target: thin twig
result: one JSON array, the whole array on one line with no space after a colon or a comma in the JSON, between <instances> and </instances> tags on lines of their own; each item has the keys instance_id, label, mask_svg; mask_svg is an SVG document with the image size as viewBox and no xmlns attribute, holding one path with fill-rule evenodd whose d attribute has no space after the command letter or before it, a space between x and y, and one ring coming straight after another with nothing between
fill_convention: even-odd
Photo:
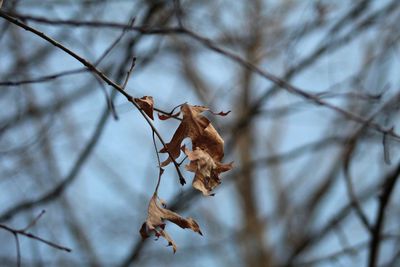
<instances>
[{"instance_id":1,"label":"thin twig","mask_svg":"<svg viewBox=\"0 0 400 267\"><path fill-rule=\"evenodd\" d=\"M120 34L111 44L104 52L103 55L93 64L96 66L113 50L115 46L119 43L126 33L128 29L127 28L123 28L123 30ZM135 19L133 16L128 24L128 25L132 27L134 23Z\"/></svg>"},{"instance_id":2,"label":"thin twig","mask_svg":"<svg viewBox=\"0 0 400 267\"><path fill-rule=\"evenodd\" d=\"M172 114L171 112L167 112L162 110L158 108L155 108L154 106L153 110L165 115L166 115L173 119L181 121L183 120L177 116L180 114Z\"/></svg>"},{"instance_id":3,"label":"thin twig","mask_svg":"<svg viewBox=\"0 0 400 267\"><path fill-rule=\"evenodd\" d=\"M354 135L355 137L350 140L347 145L347 150L346 148L343 162L344 160L344 174L346 185L347 192L350 198L351 202L358 217L368 232L372 233L372 228L366 215L363 210L354 190L353 184L350 172L350 166L352 155L355 149L357 138L360 132L362 131L358 131L356 135Z\"/></svg>"},{"instance_id":4,"label":"thin twig","mask_svg":"<svg viewBox=\"0 0 400 267\"><path fill-rule=\"evenodd\" d=\"M22 232L18 231L18 234L23 235L32 239L34 239L46 244L54 248L68 252L72 252L72 249L69 248L64 246L59 245L50 241L46 240L31 233L27 232Z\"/></svg>"},{"instance_id":5,"label":"thin twig","mask_svg":"<svg viewBox=\"0 0 400 267\"><path fill-rule=\"evenodd\" d=\"M153 130L152 135L152 137L155 150L155 151L157 158L158 165L159 169L159 173L157 183L155 189L154 194L157 195L159 187L161 180L162 175L164 171L165 170L161 167L161 163L157 146L155 138L155 134Z\"/></svg>"},{"instance_id":6,"label":"thin twig","mask_svg":"<svg viewBox=\"0 0 400 267\"><path fill-rule=\"evenodd\" d=\"M24 228L20 230L25 232L26 231L35 225L45 213L45 210L42 210L34 219Z\"/></svg>"},{"instance_id":7,"label":"thin twig","mask_svg":"<svg viewBox=\"0 0 400 267\"><path fill-rule=\"evenodd\" d=\"M50 74L39 77L28 79L13 81L4 81L0 82L0 86L4 86L8 87L13 86L18 86L26 84L31 84L38 83L49 82L60 77L65 76L81 73L88 70L86 69L88 68L78 68L76 69L75 69L59 72L52 74Z\"/></svg>"},{"instance_id":8,"label":"thin twig","mask_svg":"<svg viewBox=\"0 0 400 267\"><path fill-rule=\"evenodd\" d=\"M131 63L131 65L128 71L127 70L127 74L123 83L121 87L125 90L125 89L130 78L132 72L135 66L136 61L136 57L133 57Z\"/></svg>"},{"instance_id":9,"label":"thin twig","mask_svg":"<svg viewBox=\"0 0 400 267\"><path fill-rule=\"evenodd\" d=\"M21 230L14 229L3 224L0 224L0 228L5 230L11 233L15 236L16 235L20 235L39 241L48 245L54 248L68 252L71 252L72 250L70 248L60 245L57 244L42 238L33 234L32 233Z\"/></svg>"},{"instance_id":10,"label":"thin twig","mask_svg":"<svg viewBox=\"0 0 400 267\"><path fill-rule=\"evenodd\" d=\"M16 245L17 259L17 267L20 267L21 265L21 256L20 247L19 238L17 233L13 232L13 237L14 235Z\"/></svg>"}]
</instances>

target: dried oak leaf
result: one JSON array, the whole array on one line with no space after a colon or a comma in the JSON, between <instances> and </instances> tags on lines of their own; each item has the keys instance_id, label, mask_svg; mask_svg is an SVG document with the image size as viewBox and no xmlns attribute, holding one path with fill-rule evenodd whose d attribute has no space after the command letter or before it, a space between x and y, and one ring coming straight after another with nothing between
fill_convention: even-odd
<instances>
[{"instance_id":1,"label":"dried oak leaf","mask_svg":"<svg viewBox=\"0 0 400 267\"><path fill-rule=\"evenodd\" d=\"M223 145L224 141L207 118L200 114L203 112L209 110L207 107L199 106L192 106L188 104L183 104L181 107L181 112L183 115L182 121L173 136L170 142L165 146L167 147L160 150L161 153L166 153L168 149L170 154L174 159L178 158L180 154L181 144L184 139L188 136L192 141L192 147L198 147L205 151L216 161L221 161L224 155ZM160 165L163 166L168 165L172 160L169 158Z\"/></svg>"},{"instance_id":2,"label":"dried oak leaf","mask_svg":"<svg viewBox=\"0 0 400 267\"><path fill-rule=\"evenodd\" d=\"M194 188L200 191L205 195L212 195L211 191L220 184L219 174L232 169L232 164L226 164L220 163L224 155L224 141L210 122L205 116L201 115L202 112L210 110L206 107L202 106L192 106L184 103L181 107L181 112L183 115L182 121L173 136L170 142L160 152L169 152L173 159L178 158L180 154L182 141L187 137L191 138L193 151L186 149L182 149L188 157L190 162L186 167L187 170L196 173L192 184ZM167 166L172 160L170 157L162 163L161 166ZM220 115L225 115L228 113L217 113Z\"/></svg>"},{"instance_id":3,"label":"dried oak leaf","mask_svg":"<svg viewBox=\"0 0 400 267\"><path fill-rule=\"evenodd\" d=\"M149 117L153 120L154 120L153 113L153 108L154 104L153 97L151 96L144 96L141 98L134 98L134 100L139 106L146 114Z\"/></svg>"},{"instance_id":4,"label":"dried oak leaf","mask_svg":"<svg viewBox=\"0 0 400 267\"><path fill-rule=\"evenodd\" d=\"M191 218L183 218L178 214L172 211L165 208L165 203L159 199L155 193L150 201L148 209L148 215L146 220L143 224L140 230L140 233L143 239L148 238L151 232L154 232L156 237L161 237L165 238L168 242L168 246L172 246L174 254L178 248L175 243L165 230L165 220L169 221L183 228L188 228L202 235L201 231L199 226L195 220Z\"/></svg>"},{"instance_id":5,"label":"dried oak leaf","mask_svg":"<svg viewBox=\"0 0 400 267\"><path fill-rule=\"evenodd\" d=\"M219 176L220 173L225 172L232 169L232 163L228 164L223 164L219 161L215 161L207 152L198 147L197 146L193 152L185 148L185 154L189 157L190 163L186 167L187 170L196 173L192 183L193 187L203 193L203 195L209 196L214 194L211 193L213 189L221 183Z\"/></svg>"}]
</instances>

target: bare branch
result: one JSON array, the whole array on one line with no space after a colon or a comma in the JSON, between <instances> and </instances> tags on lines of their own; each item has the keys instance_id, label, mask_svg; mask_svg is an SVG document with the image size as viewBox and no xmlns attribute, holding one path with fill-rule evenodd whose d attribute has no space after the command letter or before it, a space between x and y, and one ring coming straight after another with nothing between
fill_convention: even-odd
<instances>
[{"instance_id":1,"label":"bare branch","mask_svg":"<svg viewBox=\"0 0 400 267\"><path fill-rule=\"evenodd\" d=\"M399 176L400 176L400 162L395 169L387 175L384 179L384 183L381 190L382 190L379 195L379 204L374 225L372 229L372 235L370 243L370 247L368 265L369 267L373 267L377 266L378 262L379 253L379 249L381 241L381 234L384 225L385 215L389 201Z\"/></svg>"}]
</instances>

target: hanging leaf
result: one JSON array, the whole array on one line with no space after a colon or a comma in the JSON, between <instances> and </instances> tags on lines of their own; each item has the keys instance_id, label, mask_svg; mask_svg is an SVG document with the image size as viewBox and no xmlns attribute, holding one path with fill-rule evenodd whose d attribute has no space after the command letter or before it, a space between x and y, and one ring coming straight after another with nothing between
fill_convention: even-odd
<instances>
[{"instance_id":1,"label":"hanging leaf","mask_svg":"<svg viewBox=\"0 0 400 267\"><path fill-rule=\"evenodd\" d=\"M181 110L183 117L182 121L173 136L170 142L159 152L166 153L168 151L174 159L178 158L180 154L180 149L182 141L187 137L191 138L193 147L198 147L206 151L214 158L219 161L222 159L224 154L223 147L224 142L220 136L207 118L200 114L209 109L202 106L191 106L187 104L182 104ZM162 163L162 167L168 165L172 160L169 158Z\"/></svg>"},{"instance_id":2,"label":"hanging leaf","mask_svg":"<svg viewBox=\"0 0 400 267\"><path fill-rule=\"evenodd\" d=\"M192 106L184 103L181 107L181 112L183 115L182 121L178 127L171 140L160 152L164 153L169 152L171 157L168 157L161 165L162 167L167 165L174 159L179 158L183 140L188 137L191 138L193 151L185 148L183 150L191 162L186 167L189 171L194 172L195 176L192 183L193 187L200 191L205 195L212 195L211 191L220 184L219 174L232 169L232 164L226 164L220 163L224 155L224 141L207 118L200 113L210 110L206 107L202 106ZM222 113L219 115L225 115L228 113Z\"/></svg>"},{"instance_id":3,"label":"hanging leaf","mask_svg":"<svg viewBox=\"0 0 400 267\"><path fill-rule=\"evenodd\" d=\"M165 230L165 220L169 221L175 224L184 229L187 228L202 235L201 231L199 226L195 220L191 218L184 218L178 214L168 209L164 208L166 206L165 202L160 200L156 194L154 194L150 201L148 209L148 215L146 220L143 224L140 230L140 233L143 239L148 238L151 232L154 232L157 238L161 236L168 241L168 246L172 246L174 254L178 248L175 243Z\"/></svg>"}]
</instances>

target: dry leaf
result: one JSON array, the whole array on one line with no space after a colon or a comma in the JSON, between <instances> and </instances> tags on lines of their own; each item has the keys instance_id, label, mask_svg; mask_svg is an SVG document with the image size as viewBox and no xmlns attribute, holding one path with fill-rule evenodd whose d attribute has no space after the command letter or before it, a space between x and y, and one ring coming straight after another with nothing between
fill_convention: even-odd
<instances>
[{"instance_id":1,"label":"dry leaf","mask_svg":"<svg viewBox=\"0 0 400 267\"><path fill-rule=\"evenodd\" d=\"M134 100L139 106L146 114L149 117L153 120L154 120L153 113L153 108L154 104L153 97L149 96L144 96L141 98L134 98Z\"/></svg>"},{"instance_id":2,"label":"dry leaf","mask_svg":"<svg viewBox=\"0 0 400 267\"><path fill-rule=\"evenodd\" d=\"M217 132L208 119L200 114L209 109L202 106L191 106L187 104L182 104L181 110L183 117L182 121L169 143L159 152L166 153L168 151L174 159L178 158L180 154L181 142L187 137L191 138L193 147L198 147L208 152L211 157L218 161L222 160L224 154L223 149L224 141ZM162 163L162 167L168 165L172 160L169 158Z\"/></svg>"},{"instance_id":3,"label":"dry leaf","mask_svg":"<svg viewBox=\"0 0 400 267\"><path fill-rule=\"evenodd\" d=\"M213 189L221 183L219 176L219 174L228 170L232 169L232 163L228 164L223 164L219 162L214 160L207 152L197 147L193 152L185 148L185 154L189 157L190 163L186 167L187 170L196 173L192 183L193 187L203 193L203 195L210 196Z\"/></svg>"},{"instance_id":4,"label":"dry leaf","mask_svg":"<svg viewBox=\"0 0 400 267\"><path fill-rule=\"evenodd\" d=\"M224 141L210 122L205 116L201 115L202 112L210 110L206 107L202 106L192 106L184 103L181 107L181 111L183 115L182 121L178 127L171 140L160 152L164 153L168 151L173 159L180 157L182 143L185 138L189 137L192 142L192 147L195 151L191 151L186 148L182 149L188 157L190 162L186 167L187 170L196 173L192 183L193 187L200 191L205 195L212 195L212 190L220 184L219 174L232 169L232 164L225 164L221 163L224 155ZM168 159L162 162L161 166L167 166L172 160L169 156ZM226 115L227 113L220 112L219 115Z\"/></svg>"},{"instance_id":5,"label":"dry leaf","mask_svg":"<svg viewBox=\"0 0 400 267\"><path fill-rule=\"evenodd\" d=\"M165 206L165 202L161 201L155 193L150 201L148 209L148 215L146 220L143 224L140 230L140 233L143 239L149 237L151 232L154 232L156 237L161 237L165 238L168 242L168 246L172 246L175 254L177 248L175 243L165 230L165 220L170 221L175 224L183 228L188 228L202 235L199 226L196 221L191 218L183 218L178 214L174 212L163 207Z\"/></svg>"}]
</instances>

